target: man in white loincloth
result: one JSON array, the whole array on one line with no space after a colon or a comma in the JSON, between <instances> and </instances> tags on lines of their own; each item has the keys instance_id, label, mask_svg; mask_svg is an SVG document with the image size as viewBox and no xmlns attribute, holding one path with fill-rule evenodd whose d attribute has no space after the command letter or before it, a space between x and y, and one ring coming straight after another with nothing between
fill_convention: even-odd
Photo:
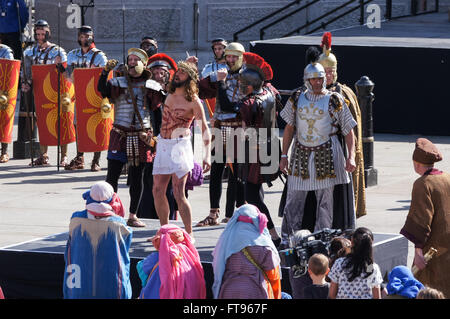
<instances>
[{"instance_id":1,"label":"man in white loincloth","mask_svg":"<svg viewBox=\"0 0 450 319\"><path fill-rule=\"evenodd\" d=\"M169 206L165 194L168 183L172 178L173 191L186 232L192 237L192 220L191 207L185 195L185 186L188 175L194 166L193 153L190 134L190 127L194 118L201 121L203 140L205 146L203 164L204 173L209 171L211 163L210 152L211 135L207 123L202 103L198 96L198 75L197 67L192 63L182 61L178 63L178 69L168 87L168 95L163 106L163 113L160 133L158 139L153 169L154 180L153 191L155 206L161 225L169 224Z\"/></svg>"}]
</instances>

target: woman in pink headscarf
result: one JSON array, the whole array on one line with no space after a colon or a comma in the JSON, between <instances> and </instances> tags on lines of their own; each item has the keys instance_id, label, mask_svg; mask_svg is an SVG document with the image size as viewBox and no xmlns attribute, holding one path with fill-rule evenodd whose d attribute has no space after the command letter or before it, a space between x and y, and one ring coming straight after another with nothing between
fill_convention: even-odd
<instances>
[{"instance_id":1,"label":"woman in pink headscarf","mask_svg":"<svg viewBox=\"0 0 450 319\"><path fill-rule=\"evenodd\" d=\"M191 238L186 231L175 225L168 224L162 226L157 233L151 240L158 252L153 253L144 260L138 263L137 269L143 284L143 288L141 292L140 298L145 299L149 298L172 299L202 299L206 298L206 287L204 277L204 273L198 252L192 242Z\"/></svg>"}]
</instances>

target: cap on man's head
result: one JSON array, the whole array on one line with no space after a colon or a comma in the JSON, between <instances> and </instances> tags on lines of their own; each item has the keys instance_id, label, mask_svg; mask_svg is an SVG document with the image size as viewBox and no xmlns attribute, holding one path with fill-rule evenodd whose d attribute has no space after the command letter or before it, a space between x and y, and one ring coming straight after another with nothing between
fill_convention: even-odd
<instances>
[{"instance_id":1,"label":"cap on man's head","mask_svg":"<svg viewBox=\"0 0 450 319\"><path fill-rule=\"evenodd\" d=\"M130 48L128 51L128 55L126 56L134 55L138 57L142 62L145 66L146 65L148 60L148 56L146 52L144 50L137 48Z\"/></svg>"},{"instance_id":2,"label":"cap on man's head","mask_svg":"<svg viewBox=\"0 0 450 319\"><path fill-rule=\"evenodd\" d=\"M432 142L425 138L418 138L416 141L416 145L413 154L413 160L419 163L427 165L432 165L436 162L443 160L442 154L436 146Z\"/></svg>"}]
</instances>

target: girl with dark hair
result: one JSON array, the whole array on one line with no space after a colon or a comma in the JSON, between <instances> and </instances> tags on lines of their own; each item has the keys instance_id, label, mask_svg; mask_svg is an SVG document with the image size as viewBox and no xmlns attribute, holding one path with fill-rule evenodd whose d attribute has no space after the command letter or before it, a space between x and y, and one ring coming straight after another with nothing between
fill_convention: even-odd
<instances>
[{"instance_id":1,"label":"girl with dark hair","mask_svg":"<svg viewBox=\"0 0 450 319\"><path fill-rule=\"evenodd\" d=\"M373 235L371 231L364 227L359 227L353 234L351 239L352 245L350 254L342 258L336 260L328 276L331 281L329 296L330 299L381 299L380 286L383 280L379 266L373 260L373 251L372 247L373 239Z\"/></svg>"}]
</instances>

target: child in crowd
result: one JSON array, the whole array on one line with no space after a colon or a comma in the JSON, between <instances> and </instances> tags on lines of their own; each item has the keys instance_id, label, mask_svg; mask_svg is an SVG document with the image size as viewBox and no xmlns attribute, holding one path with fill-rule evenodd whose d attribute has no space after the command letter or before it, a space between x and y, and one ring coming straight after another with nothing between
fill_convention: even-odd
<instances>
[{"instance_id":1,"label":"child in crowd","mask_svg":"<svg viewBox=\"0 0 450 319\"><path fill-rule=\"evenodd\" d=\"M428 287L425 287L425 288L419 291L416 297L416 299L446 299L445 295L440 291L439 290Z\"/></svg>"},{"instance_id":2,"label":"child in crowd","mask_svg":"<svg viewBox=\"0 0 450 319\"><path fill-rule=\"evenodd\" d=\"M141 299L206 299L206 286L204 278L204 273L198 252L192 242L192 239L186 231L175 225L167 224L161 227L157 233L151 240L157 252L152 253L148 257L137 264L137 270L143 285L140 296Z\"/></svg>"},{"instance_id":3,"label":"child in crowd","mask_svg":"<svg viewBox=\"0 0 450 319\"><path fill-rule=\"evenodd\" d=\"M381 299L380 286L383 280L379 266L373 261L373 250L372 246L373 240L373 235L371 231L364 227L357 228L351 238L352 244L351 253L345 257L337 259L328 275L331 281L329 296L330 299Z\"/></svg>"},{"instance_id":4,"label":"child in crowd","mask_svg":"<svg viewBox=\"0 0 450 319\"><path fill-rule=\"evenodd\" d=\"M328 297L330 284L326 282L326 277L329 271L329 261L328 257L322 254L315 254L310 257L308 264L308 272L312 280L313 284L304 288L304 299L327 299Z\"/></svg>"},{"instance_id":5,"label":"child in crowd","mask_svg":"<svg viewBox=\"0 0 450 319\"><path fill-rule=\"evenodd\" d=\"M340 236L332 239L330 243L329 252L330 261L329 262L329 267L331 268L336 260L347 255L351 252L351 241L344 237L340 237Z\"/></svg>"},{"instance_id":6,"label":"child in crowd","mask_svg":"<svg viewBox=\"0 0 450 319\"><path fill-rule=\"evenodd\" d=\"M388 284L386 288L388 294L384 299L414 299L417 295L420 290L424 288L424 285L415 278L409 268L403 265L394 267L388 276Z\"/></svg>"}]
</instances>

